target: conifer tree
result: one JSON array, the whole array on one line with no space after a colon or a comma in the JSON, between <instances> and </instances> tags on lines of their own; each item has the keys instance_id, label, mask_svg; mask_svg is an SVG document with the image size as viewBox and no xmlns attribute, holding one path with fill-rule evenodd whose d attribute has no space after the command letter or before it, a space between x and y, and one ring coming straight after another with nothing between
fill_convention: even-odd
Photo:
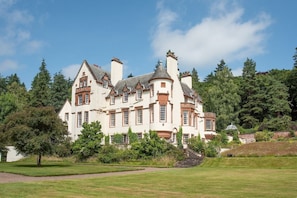
<instances>
[{"instance_id":1,"label":"conifer tree","mask_svg":"<svg viewBox=\"0 0 297 198\"><path fill-rule=\"evenodd\" d=\"M39 69L39 73L35 76L31 86L30 95L30 105L34 107L42 107L50 105L50 85L51 79L49 71L46 68L46 64L44 58Z\"/></svg>"}]
</instances>

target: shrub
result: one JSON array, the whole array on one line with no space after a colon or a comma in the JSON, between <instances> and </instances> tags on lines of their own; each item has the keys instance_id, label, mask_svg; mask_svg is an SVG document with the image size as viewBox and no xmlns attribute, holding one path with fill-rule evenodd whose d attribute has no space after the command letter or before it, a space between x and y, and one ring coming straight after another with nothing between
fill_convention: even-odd
<instances>
[{"instance_id":1,"label":"shrub","mask_svg":"<svg viewBox=\"0 0 297 198\"><path fill-rule=\"evenodd\" d=\"M264 141L268 141L272 138L274 134L273 132L269 132L266 130L262 132L256 132L255 134L255 138L257 142Z\"/></svg>"},{"instance_id":2,"label":"shrub","mask_svg":"<svg viewBox=\"0 0 297 198\"><path fill-rule=\"evenodd\" d=\"M105 145L99 150L98 157L98 161L104 163L115 163L120 162L120 154L119 156L120 150L113 145Z\"/></svg>"}]
</instances>

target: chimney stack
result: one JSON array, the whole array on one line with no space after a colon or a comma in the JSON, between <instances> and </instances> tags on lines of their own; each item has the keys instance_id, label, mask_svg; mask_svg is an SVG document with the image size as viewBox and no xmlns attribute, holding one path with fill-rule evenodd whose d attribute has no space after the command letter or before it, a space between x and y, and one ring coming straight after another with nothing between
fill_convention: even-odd
<instances>
[{"instance_id":1,"label":"chimney stack","mask_svg":"<svg viewBox=\"0 0 297 198\"><path fill-rule=\"evenodd\" d=\"M117 82L123 79L123 63L117 58L113 58L111 61L111 83L115 86Z\"/></svg>"}]
</instances>

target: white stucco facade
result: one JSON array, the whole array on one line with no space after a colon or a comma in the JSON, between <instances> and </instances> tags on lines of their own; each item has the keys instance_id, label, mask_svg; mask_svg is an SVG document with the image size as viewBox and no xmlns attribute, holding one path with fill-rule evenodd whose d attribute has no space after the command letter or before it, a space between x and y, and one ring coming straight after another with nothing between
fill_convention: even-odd
<instances>
[{"instance_id":1,"label":"white stucco facade","mask_svg":"<svg viewBox=\"0 0 297 198\"><path fill-rule=\"evenodd\" d=\"M67 101L59 114L60 118L67 123L70 137L75 141L82 130L82 123L87 122L99 121L102 126L102 132L106 135L112 136L117 133L123 134L127 134L129 127L141 137L150 130L156 131L158 135L172 142L176 142L176 133L180 127L183 129L184 141L191 137L200 135L204 139L206 134L215 134L215 113L203 113L203 104L199 95L192 90L192 79L188 72L179 79L179 73L177 59L173 52L167 52L165 67L160 61L156 67L152 67L152 73L142 75L129 78L123 79L123 63L117 58L112 59L111 64L111 71L107 72L96 65L89 65L87 61L83 61L72 86L72 98L71 102Z\"/></svg>"}]
</instances>

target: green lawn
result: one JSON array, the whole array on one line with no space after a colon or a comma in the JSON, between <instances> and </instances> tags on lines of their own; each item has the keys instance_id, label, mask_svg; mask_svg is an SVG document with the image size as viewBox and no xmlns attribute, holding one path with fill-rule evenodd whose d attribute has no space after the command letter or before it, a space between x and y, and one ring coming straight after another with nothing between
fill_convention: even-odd
<instances>
[{"instance_id":1,"label":"green lawn","mask_svg":"<svg viewBox=\"0 0 297 198\"><path fill-rule=\"evenodd\" d=\"M97 163L74 163L70 161L44 161L41 167L37 167L35 163L30 159L28 160L10 163L0 163L0 172L12 173L30 176L48 176L69 175L86 174L93 173L97 173L116 172L123 171L136 170L141 169L136 167L120 166L110 166L104 165Z\"/></svg>"},{"instance_id":2,"label":"green lawn","mask_svg":"<svg viewBox=\"0 0 297 198\"><path fill-rule=\"evenodd\" d=\"M103 177L99 178L41 182L0 184L0 197L93 197L180 197L263 197L296 197L297 193L297 169L296 158L261 158L223 158L207 159L202 166L184 169L171 169L158 172L143 173L121 176ZM283 161L276 165L275 161ZM57 168L53 166L47 168ZM285 166L282 164L287 161Z\"/></svg>"}]
</instances>

